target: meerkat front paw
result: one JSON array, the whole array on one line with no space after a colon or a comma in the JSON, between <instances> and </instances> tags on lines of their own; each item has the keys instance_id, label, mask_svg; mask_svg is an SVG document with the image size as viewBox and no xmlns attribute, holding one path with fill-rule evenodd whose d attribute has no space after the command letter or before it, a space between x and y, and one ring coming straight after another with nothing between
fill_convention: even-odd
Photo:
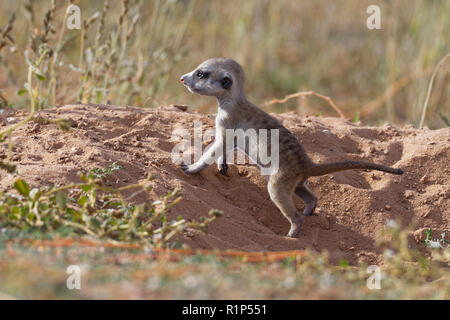
<instances>
[{"instance_id":1,"label":"meerkat front paw","mask_svg":"<svg viewBox=\"0 0 450 320\"><path fill-rule=\"evenodd\" d=\"M181 169L182 169L184 173L189 174L195 174L197 171L191 166L193 165L189 165L183 164L181 165Z\"/></svg>"}]
</instances>

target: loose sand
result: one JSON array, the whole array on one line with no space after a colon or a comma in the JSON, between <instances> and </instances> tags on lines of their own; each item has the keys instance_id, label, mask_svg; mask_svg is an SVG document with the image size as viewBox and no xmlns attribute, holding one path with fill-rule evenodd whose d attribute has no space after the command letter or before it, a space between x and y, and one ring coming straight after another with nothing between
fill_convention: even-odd
<instances>
[{"instance_id":1,"label":"loose sand","mask_svg":"<svg viewBox=\"0 0 450 320\"><path fill-rule=\"evenodd\" d=\"M17 177L25 179L33 186L60 184L79 181L77 173L96 167L105 167L116 160L124 169L116 172L108 180L118 186L139 182L150 173L154 176L152 199L176 188L182 189L183 200L170 211L173 217L180 215L188 219L197 219L213 208L223 211L225 215L211 224L207 235L191 230L182 240L194 248L236 249L250 251L288 250L309 248L319 251L327 249L332 261L344 259L353 263L361 262L378 263L382 253L374 246L378 231L383 229L389 219L399 219L405 225L417 220L416 229L431 228L437 237L450 230L450 132L448 128L437 130L419 130L409 126L399 128L392 125L369 127L336 118L301 117L294 113L275 115L284 125L296 135L314 161L325 162L349 159L370 161L404 169L405 175L397 176L375 171L347 171L310 179L309 186L319 197L317 216L307 217L299 238L292 239L285 237L289 227L288 223L269 198L264 177L260 176L256 167L248 165L231 166L226 177L220 175L214 165L197 175L187 177L171 159L171 152L176 142L171 139L172 132L178 128L193 129L193 120L203 121L203 130L214 127L214 117L183 110L184 108L172 106L152 110L128 107L85 105L68 105L40 112L43 117L71 119L73 127L70 132L61 131L55 124L44 125L31 122L17 129L13 135L13 158L18 170L16 177L0 170L0 190L10 189ZM0 128L13 124L27 115L23 112L7 109L0 114ZM129 192L130 201L140 202L149 200L146 194ZM7 143L0 144L0 157L6 157ZM422 231L416 232L417 246L423 246L420 242L423 238ZM298 209L303 210L303 201L295 199Z\"/></svg>"}]
</instances>

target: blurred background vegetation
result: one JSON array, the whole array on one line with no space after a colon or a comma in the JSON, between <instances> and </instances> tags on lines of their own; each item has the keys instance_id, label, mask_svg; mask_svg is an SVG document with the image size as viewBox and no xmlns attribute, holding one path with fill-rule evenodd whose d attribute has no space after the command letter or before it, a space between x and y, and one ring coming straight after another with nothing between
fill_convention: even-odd
<instances>
[{"instance_id":1,"label":"blurred background vegetation","mask_svg":"<svg viewBox=\"0 0 450 320\"><path fill-rule=\"evenodd\" d=\"M349 119L358 116L363 122L376 125L386 121L418 125L432 72L437 63L450 51L450 0L397 0L389 1L343 0L335 1L313 0L298 1L242 0L215 1L197 0L169 0L165 1L121 0L98 1L4 0L0 12L0 107L28 108L32 99L38 109L75 102L104 103L153 107L163 104L187 104L202 112L214 112L216 107L213 99L190 95L178 81L180 75L191 70L205 59L216 56L232 57L243 65L247 75L246 91L250 100L271 112L296 111L303 115L338 116L326 102L315 97L305 97L291 100L284 104L266 105L267 101L300 91L313 90L332 98ZM431 128L446 127L450 116L450 61L446 60L437 74L428 106L426 125ZM82 30L65 29L66 9L71 2L81 7ZM381 7L381 30L370 30L366 27L367 7L375 3Z\"/></svg>"}]
</instances>

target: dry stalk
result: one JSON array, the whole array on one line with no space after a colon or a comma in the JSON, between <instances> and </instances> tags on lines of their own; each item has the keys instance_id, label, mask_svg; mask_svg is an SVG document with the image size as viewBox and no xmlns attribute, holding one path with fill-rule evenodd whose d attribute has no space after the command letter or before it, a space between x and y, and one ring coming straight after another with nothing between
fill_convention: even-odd
<instances>
[{"instance_id":1,"label":"dry stalk","mask_svg":"<svg viewBox=\"0 0 450 320\"><path fill-rule=\"evenodd\" d=\"M434 80L436 76L438 71L441 67L445 61L446 59L450 57L450 53L449 53L441 59L436 66L431 77L428 87L427 94L422 110L422 114L419 126L419 128L422 128L424 123L427 109L429 100L431 95L431 91L433 86Z\"/></svg>"},{"instance_id":2,"label":"dry stalk","mask_svg":"<svg viewBox=\"0 0 450 320\"><path fill-rule=\"evenodd\" d=\"M16 18L15 14L13 13L10 18L7 24L4 29L1 29L0 27L0 50L7 45L7 42L8 40L14 43L14 39L13 38L10 34L13 28L13 25Z\"/></svg>"},{"instance_id":3,"label":"dry stalk","mask_svg":"<svg viewBox=\"0 0 450 320\"><path fill-rule=\"evenodd\" d=\"M414 72L404 76L400 78L393 83L388 87L384 93L375 99L367 103L361 107L360 112L361 116L367 116L373 113L378 109L384 105L384 104L416 79L421 77L428 73L431 70L427 69L422 72Z\"/></svg>"},{"instance_id":4,"label":"dry stalk","mask_svg":"<svg viewBox=\"0 0 450 320\"><path fill-rule=\"evenodd\" d=\"M264 104L267 105L271 105L279 103L284 103L291 99L299 97L309 96L313 95L318 97L328 102L333 109L338 113L341 118L345 118L345 116L341 109L334 103L330 97L326 96L323 95L313 91L306 91L302 92L299 92L291 94L280 100L281 99L274 99Z\"/></svg>"}]
</instances>

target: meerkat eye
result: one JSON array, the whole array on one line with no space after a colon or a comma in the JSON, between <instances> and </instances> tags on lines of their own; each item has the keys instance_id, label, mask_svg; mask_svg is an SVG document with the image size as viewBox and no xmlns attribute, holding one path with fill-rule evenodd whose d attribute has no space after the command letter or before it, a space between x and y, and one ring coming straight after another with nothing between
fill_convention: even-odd
<instances>
[{"instance_id":1,"label":"meerkat eye","mask_svg":"<svg viewBox=\"0 0 450 320\"><path fill-rule=\"evenodd\" d=\"M206 72L204 72L200 70L198 70L196 74L197 77L201 79L207 78L209 74Z\"/></svg>"},{"instance_id":2,"label":"meerkat eye","mask_svg":"<svg viewBox=\"0 0 450 320\"><path fill-rule=\"evenodd\" d=\"M232 80L228 77L224 77L221 82L222 86L224 89L228 89L230 88L232 84Z\"/></svg>"}]
</instances>

